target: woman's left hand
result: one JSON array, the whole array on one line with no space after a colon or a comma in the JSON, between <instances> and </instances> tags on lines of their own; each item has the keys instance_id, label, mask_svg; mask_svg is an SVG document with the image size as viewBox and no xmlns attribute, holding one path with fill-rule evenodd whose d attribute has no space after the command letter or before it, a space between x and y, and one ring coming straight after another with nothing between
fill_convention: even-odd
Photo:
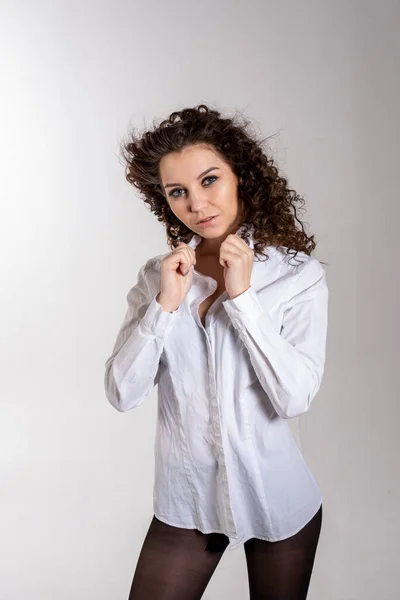
<instances>
[{"instance_id":1,"label":"woman's left hand","mask_svg":"<svg viewBox=\"0 0 400 600\"><path fill-rule=\"evenodd\" d=\"M220 247L219 263L224 267L225 288L231 299L241 294L250 287L250 281L254 256L253 250L247 246L246 242L242 238L235 234L229 234Z\"/></svg>"}]
</instances>

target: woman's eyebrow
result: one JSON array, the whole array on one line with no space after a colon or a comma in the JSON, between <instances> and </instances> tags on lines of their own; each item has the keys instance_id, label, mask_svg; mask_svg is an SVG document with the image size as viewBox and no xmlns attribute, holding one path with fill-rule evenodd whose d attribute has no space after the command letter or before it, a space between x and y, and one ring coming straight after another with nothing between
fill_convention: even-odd
<instances>
[{"instance_id":1,"label":"woman's eyebrow","mask_svg":"<svg viewBox=\"0 0 400 600\"><path fill-rule=\"evenodd\" d=\"M215 169L219 169L219 167L211 167L209 168L198 175L197 179L198 179L206 174L211 171ZM177 183L169 183L164 186L164 188L165 188L173 186L178 186L182 184Z\"/></svg>"}]
</instances>

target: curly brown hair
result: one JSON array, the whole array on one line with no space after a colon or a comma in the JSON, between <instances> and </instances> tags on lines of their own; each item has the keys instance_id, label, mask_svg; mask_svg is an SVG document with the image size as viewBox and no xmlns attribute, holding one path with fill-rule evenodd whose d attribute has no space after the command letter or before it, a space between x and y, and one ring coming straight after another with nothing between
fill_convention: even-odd
<instances>
[{"instance_id":1,"label":"curly brown hair","mask_svg":"<svg viewBox=\"0 0 400 600\"><path fill-rule=\"evenodd\" d=\"M307 235L298 214L305 202L296 192L288 187L287 179L280 174L271 157L267 156L262 147L264 140L258 140L251 128L251 122L238 113L231 118L222 116L220 112L204 104L171 113L169 117L141 135L136 135L133 130L122 143L121 150L125 165L125 175L128 182L138 189L142 198L159 220L165 224L168 244L173 250L182 242L187 243L194 233L174 215L168 204L161 183L159 164L162 157L171 152L178 152L189 145L202 144L212 148L232 169L238 178L238 197L243 209L241 222L244 226L242 238L247 241L249 228L253 225L254 254L259 256L266 246L282 246L287 254L297 255L298 250L310 255L316 246L313 235Z\"/></svg>"}]
</instances>

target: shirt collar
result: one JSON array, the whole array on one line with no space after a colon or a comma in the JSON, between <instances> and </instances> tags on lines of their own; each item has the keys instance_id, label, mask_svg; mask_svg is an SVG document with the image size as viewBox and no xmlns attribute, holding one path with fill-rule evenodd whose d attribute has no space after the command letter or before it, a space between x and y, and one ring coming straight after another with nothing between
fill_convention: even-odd
<instances>
[{"instance_id":1,"label":"shirt collar","mask_svg":"<svg viewBox=\"0 0 400 600\"><path fill-rule=\"evenodd\" d=\"M201 242L202 238L203 237L198 234L194 233L194 234L191 239L188 243L187 245L194 249L195 249L200 242ZM253 250L254 248L254 244L253 235L254 227L255 226L251 225L249 231L249 239L248 237L249 247ZM237 230L235 233L240 236L240 235L245 228L246 224L242 224Z\"/></svg>"}]
</instances>

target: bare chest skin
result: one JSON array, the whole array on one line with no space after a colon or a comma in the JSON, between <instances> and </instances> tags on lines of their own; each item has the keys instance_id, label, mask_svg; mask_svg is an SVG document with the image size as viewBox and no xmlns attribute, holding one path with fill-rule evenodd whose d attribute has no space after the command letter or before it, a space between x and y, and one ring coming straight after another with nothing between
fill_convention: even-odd
<instances>
[{"instance_id":1,"label":"bare chest skin","mask_svg":"<svg viewBox=\"0 0 400 600\"><path fill-rule=\"evenodd\" d=\"M217 288L213 294L200 303L198 310L200 319L204 328L205 324L205 318L208 310L214 302L225 290L225 283L223 273L223 267L216 259L208 257L203 257L196 256L196 261L195 270L204 275L214 278L217 282Z\"/></svg>"}]
</instances>

